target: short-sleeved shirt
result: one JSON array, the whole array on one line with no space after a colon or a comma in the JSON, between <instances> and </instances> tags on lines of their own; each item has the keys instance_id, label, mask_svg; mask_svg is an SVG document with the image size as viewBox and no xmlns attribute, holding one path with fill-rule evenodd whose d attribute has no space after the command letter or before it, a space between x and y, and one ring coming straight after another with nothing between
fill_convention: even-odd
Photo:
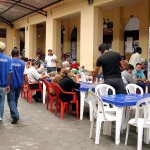
<instances>
[{"instance_id":1,"label":"short-sleeved shirt","mask_svg":"<svg viewBox=\"0 0 150 150\"><path fill-rule=\"evenodd\" d=\"M45 61L47 62L47 67L56 67L56 65L55 61L52 60L57 59L56 55L53 54L52 56L50 55L49 55L45 57Z\"/></svg>"},{"instance_id":2,"label":"short-sleeved shirt","mask_svg":"<svg viewBox=\"0 0 150 150\"><path fill-rule=\"evenodd\" d=\"M120 54L116 52L111 51L104 53L97 59L96 66L100 67L101 65L103 70L104 79L120 78L121 78L121 75L120 62L122 60Z\"/></svg>"},{"instance_id":3,"label":"short-sleeved shirt","mask_svg":"<svg viewBox=\"0 0 150 150\"><path fill-rule=\"evenodd\" d=\"M22 75L26 74L26 70L25 63L21 60L18 58L12 58L12 72L11 76L10 87L15 88L20 88L21 87L24 80L24 76Z\"/></svg>"},{"instance_id":4,"label":"short-sleeved shirt","mask_svg":"<svg viewBox=\"0 0 150 150\"><path fill-rule=\"evenodd\" d=\"M137 84L136 83L136 81L132 75L133 74L131 74L126 70L125 70L121 72L123 81L125 85L131 83Z\"/></svg>"},{"instance_id":5,"label":"short-sleeved shirt","mask_svg":"<svg viewBox=\"0 0 150 150\"><path fill-rule=\"evenodd\" d=\"M135 69L131 72L134 74L135 74L136 78L145 78L145 76L142 70L138 71Z\"/></svg>"},{"instance_id":6,"label":"short-sleeved shirt","mask_svg":"<svg viewBox=\"0 0 150 150\"><path fill-rule=\"evenodd\" d=\"M137 63L141 63L141 55L138 53L136 53L132 55L129 61L129 64L133 65L135 68Z\"/></svg>"},{"instance_id":7,"label":"short-sleeved shirt","mask_svg":"<svg viewBox=\"0 0 150 150\"><path fill-rule=\"evenodd\" d=\"M28 69L27 74L29 81L33 82L37 82L41 76L36 69L32 66Z\"/></svg>"},{"instance_id":8,"label":"short-sleeved shirt","mask_svg":"<svg viewBox=\"0 0 150 150\"><path fill-rule=\"evenodd\" d=\"M13 72L12 71L11 60L11 58L2 53L0 53L0 87L6 87L8 84L8 77L9 73Z\"/></svg>"}]
</instances>

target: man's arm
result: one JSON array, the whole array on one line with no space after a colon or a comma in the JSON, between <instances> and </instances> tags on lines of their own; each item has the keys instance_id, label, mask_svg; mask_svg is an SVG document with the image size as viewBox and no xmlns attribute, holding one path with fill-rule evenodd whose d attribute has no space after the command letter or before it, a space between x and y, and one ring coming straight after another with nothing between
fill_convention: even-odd
<instances>
[{"instance_id":1,"label":"man's arm","mask_svg":"<svg viewBox=\"0 0 150 150\"><path fill-rule=\"evenodd\" d=\"M125 70L125 66L123 60L121 60L120 63L120 65L122 69L122 71Z\"/></svg>"},{"instance_id":2,"label":"man's arm","mask_svg":"<svg viewBox=\"0 0 150 150\"><path fill-rule=\"evenodd\" d=\"M6 88L7 93L9 93L10 89L10 85L11 77L11 73L9 73L8 78L8 86Z\"/></svg>"},{"instance_id":3,"label":"man's arm","mask_svg":"<svg viewBox=\"0 0 150 150\"><path fill-rule=\"evenodd\" d=\"M100 67L96 66L95 71L93 71L93 76L92 74L93 78L93 81L97 80L96 79L97 74L98 75Z\"/></svg>"}]
</instances>

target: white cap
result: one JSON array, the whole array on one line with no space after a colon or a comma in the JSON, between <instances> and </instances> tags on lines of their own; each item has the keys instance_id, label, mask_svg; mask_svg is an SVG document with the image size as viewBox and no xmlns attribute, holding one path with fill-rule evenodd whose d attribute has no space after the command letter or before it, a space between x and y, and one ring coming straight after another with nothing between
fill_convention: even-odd
<instances>
[{"instance_id":1,"label":"white cap","mask_svg":"<svg viewBox=\"0 0 150 150\"><path fill-rule=\"evenodd\" d=\"M0 43L0 50L4 50L5 48L5 43L1 42Z\"/></svg>"},{"instance_id":2,"label":"white cap","mask_svg":"<svg viewBox=\"0 0 150 150\"><path fill-rule=\"evenodd\" d=\"M52 48L49 48L47 49L53 51Z\"/></svg>"}]
</instances>

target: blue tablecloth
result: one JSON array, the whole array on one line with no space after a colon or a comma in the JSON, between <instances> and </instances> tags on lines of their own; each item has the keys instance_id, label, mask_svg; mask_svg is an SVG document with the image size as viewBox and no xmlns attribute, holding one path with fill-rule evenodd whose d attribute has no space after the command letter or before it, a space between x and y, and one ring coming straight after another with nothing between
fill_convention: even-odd
<instances>
[{"instance_id":1,"label":"blue tablecloth","mask_svg":"<svg viewBox=\"0 0 150 150\"><path fill-rule=\"evenodd\" d=\"M80 80L80 86L79 90L82 91L86 91L84 92L88 91L91 84L92 83L81 82Z\"/></svg>"},{"instance_id":2,"label":"blue tablecloth","mask_svg":"<svg viewBox=\"0 0 150 150\"><path fill-rule=\"evenodd\" d=\"M52 81L52 78L46 78L47 81L50 82Z\"/></svg>"},{"instance_id":3,"label":"blue tablecloth","mask_svg":"<svg viewBox=\"0 0 150 150\"><path fill-rule=\"evenodd\" d=\"M150 84L142 83L138 83L138 85L142 87L149 86L150 86Z\"/></svg>"},{"instance_id":4,"label":"blue tablecloth","mask_svg":"<svg viewBox=\"0 0 150 150\"><path fill-rule=\"evenodd\" d=\"M145 98L150 97L150 94L142 94L144 95L140 94L132 94L128 95L124 94L115 94L117 95L113 95L103 96L101 97L104 102L115 105L116 106L121 106L119 107L128 106L132 106L136 105L136 103L140 100Z\"/></svg>"}]
</instances>

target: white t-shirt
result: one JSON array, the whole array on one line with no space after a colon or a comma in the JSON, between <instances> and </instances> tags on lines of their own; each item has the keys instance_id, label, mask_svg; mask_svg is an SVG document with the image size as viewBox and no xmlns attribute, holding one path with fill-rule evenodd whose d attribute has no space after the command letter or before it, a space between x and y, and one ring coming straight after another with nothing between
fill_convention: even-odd
<instances>
[{"instance_id":1,"label":"white t-shirt","mask_svg":"<svg viewBox=\"0 0 150 150\"><path fill-rule=\"evenodd\" d=\"M36 69L32 66L28 69L27 74L29 81L33 82L37 82L41 76Z\"/></svg>"},{"instance_id":2,"label":"white t-shirt","mask_svg":"<svg viewBox=\"0 0 150 150\"><path fill-rule=\"evenodd\" d=\"M136 53L132 55L129 61L129 64L133 65L135 67L137 63L141 63L141 55L138 53Z\"/></svg>"},{"instance_id":3,"label":"white t-shirt","mask_svg":"<svg viewBox=\"0 0 150 150\"><path fill-rule=\"evenodd\" d=\"M53 54L52 56L49 55L45 57L45 61L47 62L47 67L56 67L56 63L55 63L54 59L57 59L56 55Z\"/></svg>"}]
</instances>

